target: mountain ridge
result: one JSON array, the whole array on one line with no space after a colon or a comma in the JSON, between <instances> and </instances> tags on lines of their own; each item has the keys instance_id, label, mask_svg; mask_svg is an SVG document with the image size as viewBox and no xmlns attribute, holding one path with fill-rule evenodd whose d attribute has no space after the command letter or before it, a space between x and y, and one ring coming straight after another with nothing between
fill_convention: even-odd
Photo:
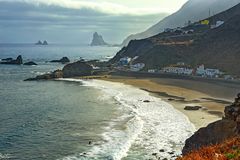
<instances>
[{"instance_id":1,"label":"mountain ridge","mask_svg":"<svg viewBox=\"0 0 240 160\"><path fill-rule=\"evenodd\" d=\"M195 22L205 18L209 17L209 8L210 10L210 14L216 14L228 9L240 3L240 0L233 0L229 1L223 0L210 0L212 1L206 0L190 0L184 4L178 11L167 17L162 20L145 31L140 33L131 35L125 39L122 43L122 46L126 46L131 40L148 38L149 37L153 36L161 32L166 28L173 28L177 27L182 26L187 22L190 20L190 21Z\"/></svg>"}]
</instances>

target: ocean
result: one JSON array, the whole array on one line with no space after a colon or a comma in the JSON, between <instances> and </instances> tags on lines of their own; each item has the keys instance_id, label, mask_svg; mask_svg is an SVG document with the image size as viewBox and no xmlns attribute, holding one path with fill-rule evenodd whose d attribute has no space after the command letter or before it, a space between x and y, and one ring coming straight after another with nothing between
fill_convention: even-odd
<instances>
[{"instance_id":1,"label":"ocean","mask_svg":"<svg viewBox=\"0 0 240 160\"><path fill-rule=\"evenodd\" d=\"M24 79L58 69L62 68L63 64L54 64L46 62L55 59L59 59L64 56L68 57L73 61L77 60L81 57L87 60L97 59L104 60L115 55L120 48L114 47L92 47L85 45L61 45L37 46L29 44L0 44L0 59L22 55L24 60L37 62L39 66L28 66L0 65L0 160L93 160L136 160L157 159L156 157L175 159L177 155L180 155L185 139L192 135L195 130L194 126L190 123L186 116L176 110L169 104L158 98L152 96L147 92L134 87L117 83L95 80L58 79L54 81L24 82ZM143 102L146 100L150 101L149 103Z\"/></svg>"}]
</instances>

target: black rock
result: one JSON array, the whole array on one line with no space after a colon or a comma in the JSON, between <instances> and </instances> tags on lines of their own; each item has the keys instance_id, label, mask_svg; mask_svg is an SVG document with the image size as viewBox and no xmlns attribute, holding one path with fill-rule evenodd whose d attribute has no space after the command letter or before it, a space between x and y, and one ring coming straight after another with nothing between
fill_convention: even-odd
<instances>
[{"instance_id":1,"label":"black rock","mask_svg":"<svg viewBox=\"0 0 240 160\"><path fill-rule=\"evenodd\" d=\"M166 152L164 151L166 150L163 149L159 150L159 152Z\"/></svg>"},{"instance_id":2,"label":"black rock","mask_svg":"<svg viewBox=\"0 0 240 160\"><path fill-rule=\"evenodd\" d=\"M185 110L194 111L196 111L202 108L201 106L187 106L183 109Z\"/></svg>"},{"instance_id":3,"label":"black rock","mask_svg":"<svg viewBox=\"0 0 240 160\"><path fill-rule=\"evenodd\" d=\"M14 59L12 58L4 58L6 59L2 59L2 61L12 61Z\"/></svg>"},{"instance_id":4,"label":"black rock","mask_svg":"<svg viewBox=\"0 0 240 160\"><path fill-rule=\"evenodd\" d=\"M42 41L39 40L36 44L35 42L35 45L43 45Z\"/></svg>"},{"instance_id":5,"label":"black rock","mask_svg":"<svg viewBox=\"0 0 240 160\"><path fill-rule=\"evenodd\" d=\"M45 40L42 45L48 45L48 42Z\"/></svg>"},{"instance_id":6,"label":"black rock","mask_svg":"<svg viewBox=\"0 0 240 160\"><path fill-rule=\"evenodd\" d=\"M67 63L71 62L70 61L68 57L64 57L59 60L55 60L49 61L52 63L64 63L62 64Z\"/></svg>"},{"instance_id":7,"label":"black rock","mask_svg":"<svg viewBox=\"0 0 240 160\"><path fill-rule=\"evenodd\" d=\"M19 55L16 60L9 60L12 58L8 58L6 59L10 61L5 61L1 62L1 64L5 64L14 65L19 65L23 64L23 60L21 55Z\"/></svg>"},{"instance_id":8,"label":"black rock","mask_svg":"<svg viewBox=\"0 0 240 160\"><path fill-rule=\"evenodd\" d=\"M145 100L142 102L146 103L150 103L150 101L149 100Z\"/></svg>"},{"instance_id":9,"label":"black rock","mask_svg":"<svg viewBox=\"0 0 240 160\"><path fill-rule=\"evenodd\" d=\"M28 62L27 62L22 65L28 65L32 66L33 65L37 65L35 62L32 61Z\"/></svg>"}]
</instances>

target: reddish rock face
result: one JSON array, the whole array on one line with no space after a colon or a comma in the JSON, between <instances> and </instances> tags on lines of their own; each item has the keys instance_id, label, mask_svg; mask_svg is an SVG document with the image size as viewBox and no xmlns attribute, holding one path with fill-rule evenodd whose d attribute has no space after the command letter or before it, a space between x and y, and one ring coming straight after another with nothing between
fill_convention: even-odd
<instances>
[{"instance_id":1,"label":"reddish rock face","mask_svg":"<svg viewBox=\"0 0 240 160\"><path fill-rule=\"evenodd\" d=\"M207 127L199 129L193 136L186 140L185 147L184 145L183 151L183 155L185 155L195 150L197 150L201 148L202 147L211 145L221 143L225 140L236 136L240 134L240 95L239 93L233 104L225 108L225 117L221 120L208 125Z\"/></svg>"}]
</instances>

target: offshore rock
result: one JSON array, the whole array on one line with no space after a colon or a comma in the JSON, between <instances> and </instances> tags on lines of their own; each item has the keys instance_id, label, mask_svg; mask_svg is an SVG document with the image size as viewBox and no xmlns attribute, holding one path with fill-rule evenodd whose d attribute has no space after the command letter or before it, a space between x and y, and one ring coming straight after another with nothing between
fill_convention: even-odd
<instances>
[{"instance_id":1,"label":"offshore rock","mask_svg":"<svg viewBox=\"0 0 240 160\"><path fill-rule=\"evenodd\" d=\"M69 63L70 61L68 57L63 57L59 60L53 60L49 62L54 63L64 63L62 64L66 63Z\"/></svg>"},{"instance_id":2,"label":"offshore rock","mask_svg":"<svg viewBox=\"0 0 240 160\"><path fill-rule=\"evenodd\" d=\"M93 39L91 43L91 46L100 46L109 45L104 41L103 37L96 32L93 34Z\"/></svg>"},{"instance_id":3,"label":"offshore rock","mask_svg":"<svg viewBox=\"0 0 240 160\"><path fill-rule=\"evenodd\" d=\"M16 58L18 59L13 60L12 58L3 59L3 63L2 61L1 64L5 64L14 65L19 65L23 64L23 60L21 55L20 55Z\"/></svg>"}]
</instances>

